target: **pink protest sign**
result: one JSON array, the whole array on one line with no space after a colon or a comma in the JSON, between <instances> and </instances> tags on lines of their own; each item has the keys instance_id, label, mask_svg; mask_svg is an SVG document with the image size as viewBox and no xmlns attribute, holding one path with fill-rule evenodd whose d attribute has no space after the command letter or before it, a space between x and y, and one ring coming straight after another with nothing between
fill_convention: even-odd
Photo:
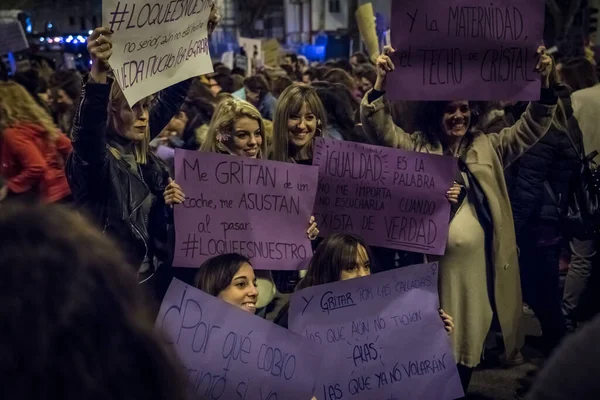
<instances>
[{"instance_id":1,"label":"pink protest sign","mask_svg":"<svg viewBox=\"0 0 600 400\"><path fill-rule=\"evenodd\" d=\"M188 382L189 399L204 399L227 400L235 399L254 400L309 400L313 395L317 371L320 364L320 354L313 343L292 332L222 301L174 278L165 296L155 324L155 330L172 346L183 366Z\"/></svg>"},{"instance_id":2,"label":"pink protest sign","mask_svg":"<svg viewBox=\"0 0 600 400\"><path fill-rule=\"evenodd\" d=\"M176 182L181 186L187 198L183 204L175 207L175 223L176 237L174 266L196 268L204 261L219 254L230 253L239 253L250 258L254 269L293 270L312 255L311 245L306 234L313 208L317 187L318 169L314 167L212 153L202 153L176 149L175 154Z\"/></svg>"},{"instance_id":3,"label":"pink protest sign","mask_svg":"<svg viewBox=\"0 0 600 400\"><path fill-rule=\"evenodd\" d=\"M450 205L445 195L454 182L457 163L453 158L376 146L317 138L315 142L313 165L319 166L319 187L315 209L315 214L321 235L326 236L334 232L346 232L358 234L370 245L437 255L444 255L448 234Z\"/></svg>"},{"instance_id":4,"label":"pink protest sign","mask_svg":"<svg viewBox=\"0 0 600 400\"><path fill-rule=\"evenodd\" d=\"M464 397L449 339L438 312L437 264L433 263L397 269L365 277L311 287L295 293L290 301L289 329L306 337L322 348L323 359L317 382L316 397L320 399L353 399L358 400L391 399L450 400Z\"/></svg>"},{"instance_id":5,"label":"pink protest sign","mask_svg":"<svg viewBox=\"0 0 600 400\"><path fill-rule=\"evenodd\" d=\"M483 3L464 0L451 0L441 3L436 0L403 0L392 2L391 44L397 52L392 56L396 67L387 80L388 97L392 100L538 100L540 95L539 75L533 71L537 62L537 47L543 44L544 14L544 0L501 0Z\"/></svg>"}]
</instances>

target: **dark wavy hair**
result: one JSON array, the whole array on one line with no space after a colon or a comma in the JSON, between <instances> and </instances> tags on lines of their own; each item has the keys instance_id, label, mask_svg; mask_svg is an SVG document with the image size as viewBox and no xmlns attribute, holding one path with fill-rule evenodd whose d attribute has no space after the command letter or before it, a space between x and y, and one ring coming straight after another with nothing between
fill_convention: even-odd
<instances>
[{"instance_id":1,"label":"dark wavy hair","mask_svg":"<svg viewBox=\"0 0 600 400\"><path fill-rule=\"evenodd\" d=\"M211 295L216 297L230 285L235 275L244 263L251 264L248 258L237 253L221 254L204 262L199 268L194 280L194 286L199 289Z\"/></svg>"},{"instance_id":2,"label":"dark wavy hair","mask_svg":"<svg viewBox=\"0 0 600 400\"><path fill-rule=\"evenodd\" d=\"M59 206L29 205L9 203L0 206L0 321L0 372L2 379L0 399L60 399L64 400L95 399L152 399L156 400L185 399L185 379L179 373L181 366L171 351L153 331L153 317L147 306L148 302L133 273L114 243L82 217Z\"/></svg>"},{"instance_id":3,"label":"dark wavy hair","mask_svg":"<svg viewBox=\"0 0 600 400\"><path fill-rule=\"evenodd\" d=\"M439 135L443 129L441 122L444 112L447 106L452 101L430 101L428 102L420 102L416 107L416 113L414 123L417 130L421 131L426 140L431 144L436 144L440 143ZM470 138L471 128L480 126L480 120L484 112L485 102L469 102L471 113L469 130L467 133L467 138Z\"/></svg>"},{"instance_id":4,"label":"dark wavy hair","mask_svg":"<svg viewBox=\"0 0 600 400\"><path fill-rule=\"evenodd\" d=\"M369 247L363 239L356 235L337 233L327 236L318 246L310 262L306 276L298 283L297 290L318 285L330 283L339 281L341 273L346 267L355 264L357 258L359 244L366 250L368 258L372 265L371 269L376 269L374 263L375 260Z\"/></svg>"},{"instance_id":5,"label":"dark wavy hair","mask_svg":"<svg viewBox=\"0 0 600 400\"><path fill-rule=\"evenodd\" d=\"M360 137L354 133L356 125L356 114L359 105L348 88L344 84L325 82L314 82L310 85L314 87L325 109L328 123L337 127L346 141L365 142L365 137Z\"/></svg>"}]
</instances>

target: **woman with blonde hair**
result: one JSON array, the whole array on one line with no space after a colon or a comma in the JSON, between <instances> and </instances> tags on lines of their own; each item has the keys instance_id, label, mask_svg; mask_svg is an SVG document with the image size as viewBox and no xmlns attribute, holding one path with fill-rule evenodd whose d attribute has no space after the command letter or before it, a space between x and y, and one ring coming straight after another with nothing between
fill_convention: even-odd
<instances>
[{"instance_id":1,"label":"woman with blonde hair","mask_svg":"<svg viewBox=\"0 0 600 400\"><path fill-rule=\"evenodd\" d=\"M267 144L265 137L265 127L260 113L255 106L244 100L232 98L222 101L217 107L209 127L206 139L202 145L201 151L208 152L214 152L248 157L253 158L265 158L268 153Z\"/></svg>"},{"instance_id":2,"label":"woman with blonde hair","mask_svg":"<svg viewBox=\"0 0 600 400\"><path fill-rule=\"evenodd\" d=\"M293 162L306 165L312 165L313 149L313 141L315 137L322 136L327 130L327 122L325 109L315 89L308 85L297 83L287 88L280 97L276 108L273 124L273 147L271 155L272 160L286 162Z\"/></svg>"},{"instance_id":3,"label":"woman with blonde hair","mask_svg":"<svg viewBox=\"0 0 600 400\"><path fill-rule=\"evenodd\" d=\"M71 194L64 171L65 160L72 149L71 142L56 126L49 115L33 98L25 88L14 82L0 82L0 175L6 177L9 196L37 200L49 203L69 201Z\"/></svg>"},{"instance_id":4,"label":"woman with blonde hair","mask_svg":"<svg viewBox=\"0 0 600 400\"><path fill-rule=\"evenodd\" d=\"M106 233L113 237L126 253L129 262L135 269L140 283L148 281L161 266L170 263L172 248L170 231L172 216L171 205L183 202L184 196L179 186L171 180L165 165L149 149L150 136L156 136L179 109L184 100L191 81L186 81L170 87L157 95L151 103L149 96L130 107L118 85L108 78L109 67L108 61L112 53L111 30L98 27L88 39L88 48L92 61L90 77L84 86L80 105L74 122L73 135L73 152L68 161L67 174L76 203L85 208ZM155 287L160 297L164 288ZM153 283L166 284L156 277ZM168 268L161 268L161 272L167 272Z\"/></svg>"}]
</instances>

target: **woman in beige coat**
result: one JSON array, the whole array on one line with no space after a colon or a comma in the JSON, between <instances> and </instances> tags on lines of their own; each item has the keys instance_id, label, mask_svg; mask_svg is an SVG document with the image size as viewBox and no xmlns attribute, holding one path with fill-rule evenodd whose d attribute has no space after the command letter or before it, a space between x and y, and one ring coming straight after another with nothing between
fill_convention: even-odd
<instances>
[{"instance_id":1,"label":"woman in beige coat","mask_svg":"<svg viewBox=\"0 0 600 400\"><path fill-rule=\"evenodd\" d=\"M378 77L374 89L365 96L361 105L361 118L365 132L372 140L385 146L426 153L450 155L459 159L460 170L456 180L466 188L450 224L448 242L445 255L440 258L440 279L439 286L441 307L454 317L456 327L452 340L454 353L465 390L468 386L473 368L479 364L486 336L496 313L502 330L507 357L517 355L523 343L523 336L519 326L522 309L521 288L512 213L504 176L504 169L517 159L543 136L550 127L557 99L549 85L548 77L552 67L552 60L541 46L539 63L536 67L542 78L541 100L530 105L520 120L512 127L497 133L485 134L470 128L477 116L471 110L468 101L439 102L426 103L427 118L421 132L409 134L394 125L384 91L387 72L395 68L390 56L394 50L388 47L377 61Z\"/></svg>"}]
</instances>

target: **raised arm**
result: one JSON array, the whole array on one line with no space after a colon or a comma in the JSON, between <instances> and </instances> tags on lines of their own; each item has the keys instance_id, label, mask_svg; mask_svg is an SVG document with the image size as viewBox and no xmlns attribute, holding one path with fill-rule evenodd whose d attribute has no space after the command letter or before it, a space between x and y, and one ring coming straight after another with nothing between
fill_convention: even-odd
<instances>
[{"instance_id":1,"label":"raised arm","mask_svg":"<svg viewBox=\"0 0 600 400\"><path fill-rule=\"evenodd\" d=\"M105 28L96 28L88 40L87 47L92 60L92 67L89 80L84 85L80 102L75 118L72 133L72 141L73 151L69 157L66 169L70 187L75 197L86 192L90 186L98 185L98 174L102 171L108 155L106 135L108 106L111 84L107 74L109 70L108 60L112 54L111 31Z\"/></svg>"},{"instance_id":2,"label":"raised arm","mask_svg":"<svg viewBox=\"0 0 600 400\"><path fill-rule=\"evenodd\" d=\"M541 97L539 102L531 102L517 123L511 127L503 129L500 133L491 133L487 135L503 163L505 169L517 159L547 133L551 125L555 112L558 99L553 89L550 88L550 76L553 66L553 61L551 57L547 55L544 47L540 47L538 50L540 57L536 70L540 73L542 81Z\"/></svg>"},{"instance_id":3,"label":"raised arm","mask_svg":"<svg viewBox=\"0 0 600 400\"><path fill-rule=\"evenodd\" d=\"M395 67L389 55L394 50L390 47L386 47L383 54L378 57L377 62L377 79L373 89L366 94L361 103L360 110L360 115L363 129L370 143L380 144L388 147L399 148L407 150L413 150L414 145L409 134L395 124L392 117L389 103L385 97L385 88L387 73L395 69Z\"/></svg>"}]
</instances>

